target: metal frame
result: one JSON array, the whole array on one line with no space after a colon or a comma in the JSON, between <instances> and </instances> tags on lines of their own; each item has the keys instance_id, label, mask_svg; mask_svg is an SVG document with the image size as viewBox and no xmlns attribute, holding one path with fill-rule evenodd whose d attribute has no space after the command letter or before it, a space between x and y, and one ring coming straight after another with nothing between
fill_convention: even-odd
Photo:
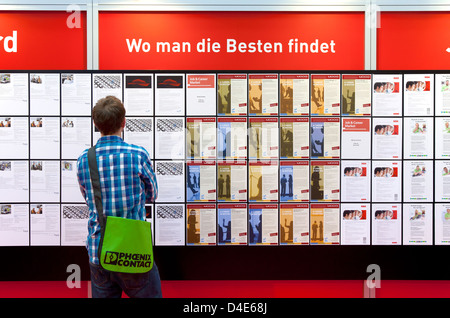
<instances>
[{"instance_id":1,"label":"metal frame","mask_svg":"<svg viewBox=\"0 0 450 318\"><path fill-rule=\"evenodd\" d=\"M78 5L82 11L86 11L87 43L87 70L99 70L99 12L104 11L239 11L266 11L323 12L364 12L365 16L365 61L364 66L365 70L377 70L377 28L379 13L385 11L401 11L405 12L416 11L450 11L450 4L448 0L323 0L311 6L311 0L223 0L34 0L3 0L0 6L0 11L19 11L23 10L30 11L36 10L53 11L66 11L69 5Z\"/></svg>"}]
</instances>

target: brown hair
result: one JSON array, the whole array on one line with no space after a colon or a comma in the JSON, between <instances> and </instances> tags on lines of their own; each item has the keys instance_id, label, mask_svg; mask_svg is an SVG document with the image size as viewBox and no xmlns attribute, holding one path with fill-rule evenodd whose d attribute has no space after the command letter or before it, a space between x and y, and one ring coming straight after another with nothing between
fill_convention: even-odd
<instances>
[{"instance_id":1,"label":"brown hair","mask_svg":"<svg viewBox=\"0 0 450 318\"><path fill-rule=\"evenodd\" d=\"M126 112L123 103L119 99L113 96L108 96L99 100L98 100L92 111L92 116L94 123L99 130L103 135L110 135L116 133L120 129L122 124L125 117Z\"/></svg>"}]
</instances>

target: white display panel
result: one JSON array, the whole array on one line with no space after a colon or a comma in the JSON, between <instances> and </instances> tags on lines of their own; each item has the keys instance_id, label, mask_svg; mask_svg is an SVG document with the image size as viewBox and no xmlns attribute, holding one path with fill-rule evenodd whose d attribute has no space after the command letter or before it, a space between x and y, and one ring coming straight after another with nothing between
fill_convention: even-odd
<instances>
[{"instance_id":1,"label":"white display panel","mask_svg":"<svg viewBox=\"0 0 450 318\"><path fill-rule=\"evenodd\" d=\"M93 125L91 111L97 99L111 94L122 99L126 108L126 126L122 136L125 142L145 147L153 161L160 191L153 220L156 245L186 246L187 205L208 203L202 222L207 229L199 245L247 245L254 236L243 231L250 223L249 204L255 214L265 215L265 239L249 245L294 245L309 244L313 226L305 216L311 214L311 203L337 203L341 215L328 214L328 237L317 243L352 245L438 245L449 244L450 236L445 215L450 196L450 182L446 171L450 171L450 123L447 87L448 74L367 74L359 85L346 74L230 74L200 73L155 74L151 72L29 72L25 73L0 73L0 189L0 200L5 217L0 222L0 246L84 246L86 240L84 210L85 202L79 188L76 172L76 160L82 152L98 141L100 134ZM349 85L342 83L351 79L356 93L361 91L365 102L355 102L355 110L346 106L353 96L344 94ZM348 210L359 211L367 207L365 224L348 222L343 213ZM397 222L375 222L376 210L397 210ZM321 85L326 89L326 99L313 110L311 93ZM158 209L179 205L183 213L166 219L157 215ZM261 112L255 110L254 93L249 88L248 82L261 86ZM410 81L427 82L422 90L405 91ZM334 211L335 207L313 208L325 221L325 211ZM427 218L413 218L413 208L422 208ZM78 218L65 216L71 205L77 208ZM200 168L201 183L192 178L193 168ZM367 103L367 87L371 77L372 104ZM247 206L220 209L216 204ZM227 219L234 223L228 236ZM200 134L191 134L190 128L200 128ZM364 107L371 107L371 112L364 113ZM204 161L212 161L214 165L203 165ZM293 208L285 205L309 205ZM45 213L37 213L39 205Z\"/></svg>"}]
</instances>

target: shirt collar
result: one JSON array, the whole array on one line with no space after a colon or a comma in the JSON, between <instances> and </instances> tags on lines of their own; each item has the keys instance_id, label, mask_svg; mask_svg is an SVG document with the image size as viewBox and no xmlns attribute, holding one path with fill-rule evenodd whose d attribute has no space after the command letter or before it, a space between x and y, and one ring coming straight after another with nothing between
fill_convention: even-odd
<instances>
[{"instance_id":1,"label":"shirt collar","mask_svg":"<svg viewBox=\"0 0 450 318\"><path fill-rule=\"evenodd\" d=\"M121 137L113 135L109 135L101 137L100 137L97 142L97 144L105 143L118 142L123 142L123 139Z\"/></svg>"}]
</instances>

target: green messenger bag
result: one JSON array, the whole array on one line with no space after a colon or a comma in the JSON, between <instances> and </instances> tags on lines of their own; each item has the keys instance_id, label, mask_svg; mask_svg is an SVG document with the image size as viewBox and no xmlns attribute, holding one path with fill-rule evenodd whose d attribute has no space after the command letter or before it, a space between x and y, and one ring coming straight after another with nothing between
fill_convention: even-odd
<instances>
[{"instance_id":1,"label":"green messenger bag","mask_svg":"<svg viewBox=\"0 0 450 318\"><path fill-rule=\"evenodd\" d=\"M103 212L102 200L99 176L95 150L95 146L89 149L88 154L89 167L92 185L94 192L95 204L97 209L100 224L101 234L98 253L101 266L106 270L113 272L130 273L146 273L152 269L154 260L153 253L151 227L151 223L144 221L112 216L105 216Z\"/></svg>"}]
</instances>

